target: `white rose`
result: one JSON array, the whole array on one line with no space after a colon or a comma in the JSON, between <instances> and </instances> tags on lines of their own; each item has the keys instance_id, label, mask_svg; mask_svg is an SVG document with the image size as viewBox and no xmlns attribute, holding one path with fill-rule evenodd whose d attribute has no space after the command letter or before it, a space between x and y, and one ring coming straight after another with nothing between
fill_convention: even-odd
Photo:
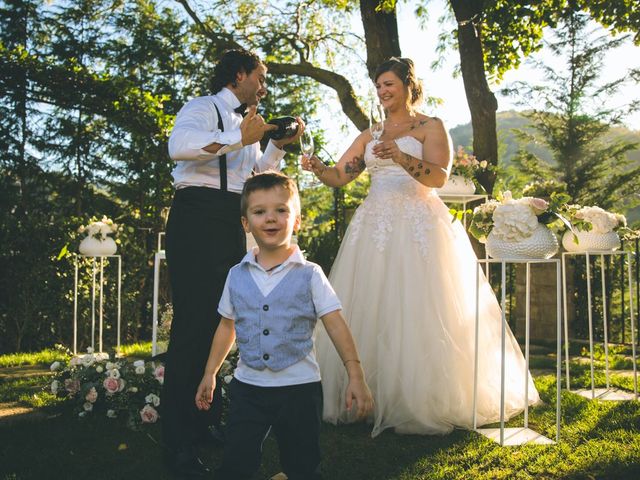
<instances>
[{"instance_id":1,"label":"white rose","mask_svg":"<svg viewBox=\"0 0 640 480\"><path fill-rule=\"evenodd\" d=\"M91 354L85 354L87 355L83 355L81 359L81 363L86 367L92 366L95 361L95 359L93 355Z\"/></svg>"},{"instance_id":2,"label":"white rose","mask_svg":"<svg viewBox=\"0 0 640 480\"><path fill-rule=\"evenodd\" d=\"M112 368L114 369L109 370L108 375L112 378L119 379L121 376L120 371L116 368Z\"/></svg>"},{"instance_id":3,"label":"white rose","mask_svg":"<svg viewBox=\"0 0 640 480\"><path fill-rule=\"evenodd\" d=\"M87 349L87 353L89 354L93 354L94 352L94 351L93 347L88 347Z\"/></svg>"},{"instance_id":4,"label":"white rose","mask_svg":"<svg viewBox=\"0 0 640 480\"><path fill-rule=\"evenodd\" d=\"M145 401L147 404L151 404L154 406L159 406L160 402L160 397L152 393L145 397Z\"/></svg>"},{"instance_id":5,"label":"white rose","mask_svg":"<svg viewBox=\"0 0 640 480\"><path fill-rule=\"evenodd\" d=\"M106 416L109 418L116 418L117 416L115 410L109 409L108 411L107 409Z\"/></svg>"},{"instance_id":6,"label":"white rose","mask_svg":"<svg viewBox=\"0 0 640 480\"><path fill-rule=\"evenodd\" d=\"M50 367L50 371L56 371L60 369L61 365L62 364L58 361L54 361L51 365Z\"/></svg>"},{"instance_id":7,"label":"white rose","mask_svg":"<svg viewBox=\"0 0 640 480\"><path fill-rule=\"evenodd\" d=\"M137 360L133 362L133 366L136 367L142 366L143 368L145 365L145 364L144 360Z\"/></svg>"},{"instance_id":8,"label":"white rose","mask_svg":"<svg viewBox=\"0 0 640 480\"><path fill-rule=\"evenodd\" d=\"M104 369L101 365L97 365L99 366L96 366L96 371L97 373L101 373L105 370Z\"/></svg>"},{"instance_id":9,"label":"white rose","mask_svg":"<svg viewBox=\"0 0 640 480\"><path fill-rule=\"evenodd\" d=\"M133 386L129 388L128 391L129 392L133 393L137 393L138 392L138 388L134 386Z\"/></svg>"},{"instance_id":10,"label":"white rose","mask_svg":"<svg viewBox=\"0 0 640 480\"><path fill-rule=\"evenodd\" d=\"M116 366L115 364L111 362L107 362L106 364L106 368L107 370L111 370L115 368Z\"/></svg>"},{"instance_id":11,"label":"white rose","mask_svg":"<svg viewBox=\"0 0 640 480\"><path fill-rule=\"evenodd\" d=\"M83 407L84 411L89 412L93 410L93 404L89 402L85 402L83 405Z\"/></svg>"},{"instance_id":12,"label":"white rose","mask_svg":"<svg viewBox=\"0 0 640 480\"><path fill-rule=\"evenodd\" d=\"M143 366L139 366L135 367L135 373L139 375L141 375L145 373L145 367Z\"/></svg>"},{"instance_id":13,"label":"white rose","mask_svg":"<svg viewBox=\"0 0 640 480\"><path fill-rule=\"evenodd\" d=\"M58 392L60 385L58 380L53 380L51 384L51 391L54 396Z\"/></svg>"}]
</instances>

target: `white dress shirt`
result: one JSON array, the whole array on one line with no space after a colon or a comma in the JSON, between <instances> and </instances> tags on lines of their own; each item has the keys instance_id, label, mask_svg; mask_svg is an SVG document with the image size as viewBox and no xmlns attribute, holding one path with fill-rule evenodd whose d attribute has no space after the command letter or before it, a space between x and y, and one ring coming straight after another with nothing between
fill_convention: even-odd
<instances>
[{"instance_id":1,"label":"white dress shirt","mask_svg":"<svg viewBox=\"0 0 640 480\"><path fill-rule=\"evenodd\" d=\"M227 158L227 167L228 191L240 193L246 180L250 175L252 170L261 171L277 168L285 153L270 141L263 155L258 142L242 147L240 125L243 117L233 110L241 104L235 95L228 88L224 88L215 95L194 98L185 104L178 113L169 141L169 156L178 163L173 171L174 185L177 189L189 186L203 186L213 188L220 188L220 179L219 156L225 154ZM202 148L213 143L218 143L224 146L215 154L207 152ZM218 106L224 128L222 133L218 128L218 118L214 104Z\"/></svg>"},{"instance_id":2,"label":"white dress shirt","mask_svg":"<svg viewBox=\"0 0 640 480\"><path fill-rule=\"evenodd\" d=\"M320 370L316 359L314 346L309 354L298 362L277 372L266 368L262 370L252 369L239 360L234 375L237 379L245 383L260 386L279 386L296 385L320 381ZM251 276L262 294L266 296L270 293L296 264L304 264L308 263L297 246L294 251L288 259L272 271L267 272L256 260L257 247L248 252L240 263L249 263ZM312 298L318 317L342 308L339 300L328 280L319 266L314 264L314 270L311 280L311 290ZM235 311L231 302L227 282L224 289L217 311L224 317L235 320Z\"/></svg>"}]
</instances>

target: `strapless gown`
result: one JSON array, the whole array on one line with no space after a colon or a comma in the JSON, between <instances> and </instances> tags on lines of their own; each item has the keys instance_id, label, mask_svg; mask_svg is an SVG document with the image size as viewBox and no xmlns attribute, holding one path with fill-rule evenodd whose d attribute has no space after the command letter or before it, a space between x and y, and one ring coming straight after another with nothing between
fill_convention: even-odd
<instances>
[{"instance_id":1,"label":"strapless gown","mask_svg":"<svg viewBox=\"0 0 640 480\"><path fill-rule=\"evenodd\" d=\"M375 401L372 437L390 427L399 433L436 434L449 433L454 427L472 429L474 344L476 292L476 257L464 228L459 221L452 222L452 215L434 190L419 183L394 161L377 159L372 153L373 143L368 143L365 153L365 162L372 179L369 194L354 214L336 258L329 279L343 304L343 313L357 345L366 377ZM493 291L483 274L479 289L480 330L477 405L477 425L500 421L500 376L501 310ZM324 395L324 419L332 423L354 421L345 407L345 392L348 381L345 369L321 323L317 333L317 357L320 365ZM505 414L508 418L522 411L525 403L524 386L529 381L529 403L534 404L540 401L519 346L509 329L506 340ZM401 151L422 159L422 144L412 136L396 139Z\"/></svg>"}]
</instances>

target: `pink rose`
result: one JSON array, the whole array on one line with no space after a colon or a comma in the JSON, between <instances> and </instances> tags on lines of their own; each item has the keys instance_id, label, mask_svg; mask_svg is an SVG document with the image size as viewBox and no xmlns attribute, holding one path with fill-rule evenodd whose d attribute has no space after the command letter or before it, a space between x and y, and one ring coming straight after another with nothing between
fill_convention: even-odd
<instances>
[{"instance_id":1,"label":"pink rose","mask_svg":"<svg viewBox=\"0 0 640 480\"><path fill-rule=\"evenodd\" d=\"M148 404L143 407L143 408L140 412L140 416L143 423L155 423L159 416L157 410L152 406Z\"/></svg>"},{"instance_id":2,"label":"pink rose","mask_svg":"<svg viewBox=\"0 0 640 480\"><path fill-rule=\"evenodd\" d=\"M157 381L161 384L163 384L164 380L164 373L165 369L163 365L159 365L161 366L156 367L154 371L154 375Z\"/></svg>"},{"instance_id":3,"label":"pink rose","mask_svg":"<svg viewBox=\"0 0 640 480\"><path fill-rule=\"evenodd\" d=\"M546 211L549 205L548 202L543 199L539 198L531 198L530 202L530 206L534 209L535 214L538 215Z\"/></svg>"},{"instance_id":4,"label":"pink rose","mask_svg":"<svg viewBox=\"0 0 640 480\"><path fill-rule=\"evenodd\" d=\"M85 397L86 402L95 403L98 397L98 394L95 388L96 387L91 387L91 388Z\"/></svg>"},{"instance_id":5,"label":"pink rose","mask_svg":"<svg viewBox=\"0 0 640 480\"><path fill-rule=\"evenodd\" d=\"M108 377L104 379L103 385L108 394L113 394L121 391L124 389L125 383L121 378L116 379L112 377Z\"/></svg>"},{"instance_id":6,"label":"pink rose","mask_svg":"<svg viewBox=\"0 0 640 480\"><path fill-rule=\"evenodd\" d=\"M74 395L79 392L80 388L80 384L79 380L75 379L65 379L64 384L66 390L72 395Z\"/></svg>"}]
</instances>

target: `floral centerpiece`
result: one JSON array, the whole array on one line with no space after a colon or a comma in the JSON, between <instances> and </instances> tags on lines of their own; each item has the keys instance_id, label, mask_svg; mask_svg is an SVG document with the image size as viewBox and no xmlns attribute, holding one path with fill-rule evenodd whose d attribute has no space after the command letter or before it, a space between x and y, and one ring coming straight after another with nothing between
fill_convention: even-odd
<instances>
[{"instance_id":1,"label":"floral centerpiece","mask_svg":"<svg viewBox=\"0 0 640 480\"><path fill-rule=\"evenodd\" d=\"M622 233L628 228L625 216L621 214L609 212L597 206L566 205L566 214L574 227L574 231L568 231L563 235L562 242L564 248L571 252L594 251L612 251L620 247L620 238L618 232Z\"/></svg>"},{"instance_id":2,"label":"floral centerpiece","mask_svg":"<svg viewBox=\"0 0 640 480\"><path fill-rule=\"evenodd\" d=\"M525 197L514 199L510 191L505 191L500 200L492 200L480 205L474 209L469 229L470 233L481 242L486 243L487 253L494 258L548 258L554 255L559 247L557 239L548 226L558 220L571 227L559 213L560 207L566 202L567 196L551 194L550 201L535 197Z\"/></svg>"},{"instance_id":3,"label":"floral centerpiece","mask_svg":"<svg viewBox=\"0 0 640 480\"><path fill-rule=\"evenodd\" d=\"M441 188L437 189L440 194L473 194L476 189L475 180L476 176L479 172L489 170L490 166L486 160L479 161L473 154L466 152L462 146L458 146L454 156L450 175L446 184Z\"/></svg>"},{"instance_id":4,"label":"floral centerpiece","mask_svg":"<svg viewBox=\"0 0 640 480\"><path fill-rule=\"evenodd\" d=\"M100 221L94 218L86 225L79 226L78 233L85 236L79 246L79 252L85 255L96 256L113 255L117 250L117 244L113 237L117 234L121 227L116 224L110 219L104 215Z\"/></svg>"}]
</instances>

